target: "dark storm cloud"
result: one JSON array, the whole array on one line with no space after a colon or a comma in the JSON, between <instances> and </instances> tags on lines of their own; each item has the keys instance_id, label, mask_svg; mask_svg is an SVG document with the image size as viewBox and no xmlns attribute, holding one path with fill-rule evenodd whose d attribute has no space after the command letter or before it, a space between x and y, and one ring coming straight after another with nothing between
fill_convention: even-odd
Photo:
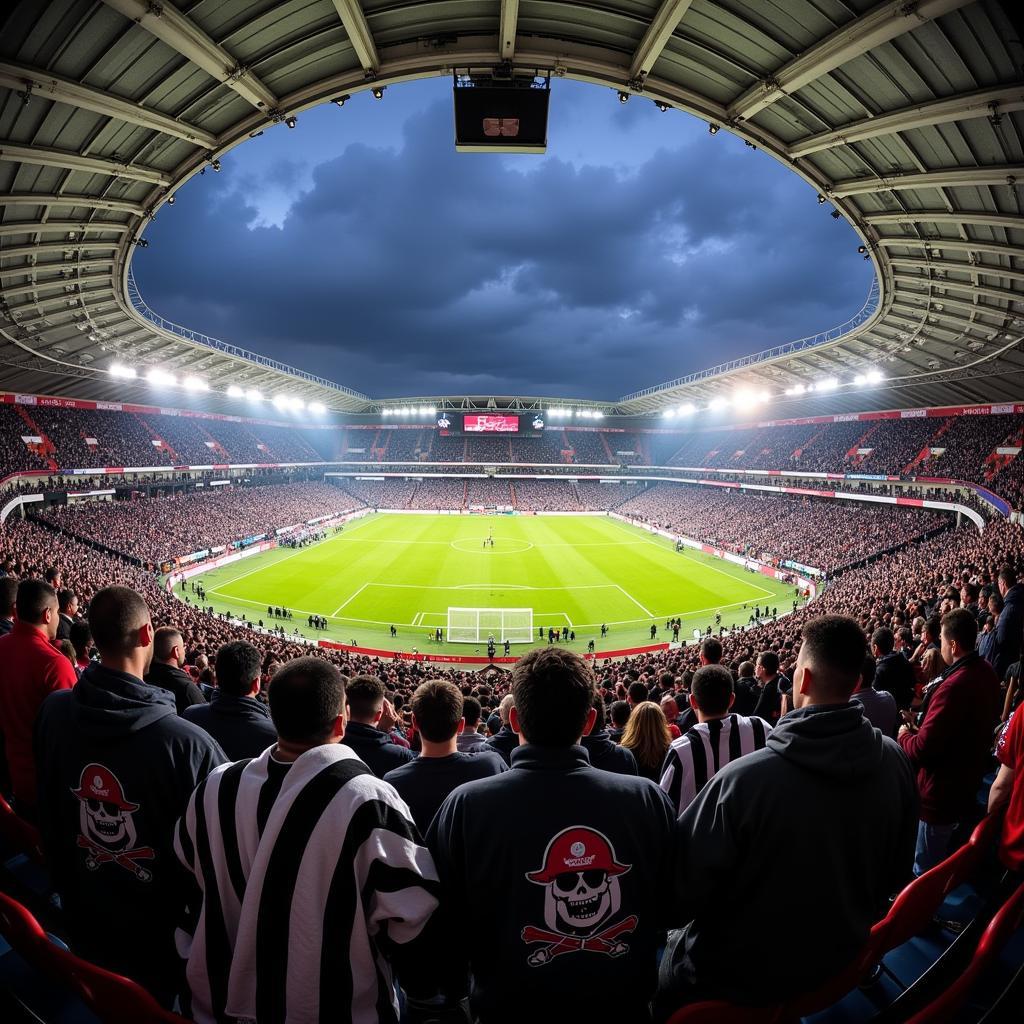
<instances>
[{"instance_id":1,"label":"dark storm cloud","mask_svg":"<svg viewBox=\"0 0 1024 1024\"><path fill-rule=\"evenodd\" d=\"M457 391L610 397L835 324L858 309L869 284L868 266L855 254L855 236L815 204L813 192L788 171L733 139L689 133L625 167L606 149L594 162L455 154L452 144L450 103L437 103L407 119L400 149L354 143L313 169L311 188L295 200L280 226L258 226L261 188L298 186L304 171L295 159L272 160L259 174L246 173L241 153L234 173L196 179L147 232L154 245L136 257L137 274L149 304L171 318L381 397ZM623 146L629 146L649 112L629 103L607 122Z\"/></svg>"}]
</instances>

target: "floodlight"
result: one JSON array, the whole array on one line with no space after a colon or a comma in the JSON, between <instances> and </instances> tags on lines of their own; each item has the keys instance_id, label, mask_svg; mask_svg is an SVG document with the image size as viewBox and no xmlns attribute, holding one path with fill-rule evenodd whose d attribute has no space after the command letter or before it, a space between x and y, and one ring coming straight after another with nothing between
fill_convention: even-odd
<instances>
[{"instance_id":1,"label":"floodlight","mask_svg":"<svg viewBox=\"0 0 1024 1024\"><path fill-rule=\"evenodd\" d=\"M322 403L318 401L309 403L308 410L315 415L323 415L326 411L326 406Z\"/></svg>"},{"instance_id":2,"label":"floodlight","mask_svg":"<svg viewBox=\"0 0 1024 1024\"><path fill-rule=\"evenodd\" d=\"M427 415L434 416L438 413L436 407L431 406L426 409Z\"/></svg>"},{"instance_id":3,"label":"floodlight","mask_svg":"<svg viewBox=\"0 0 1024 1024\"><path fill-rule=\"evenodd\" d=\"M593 413L593 417L596 419L602 419L604 414L602 410L595 410Z\"/></svg>"},{"instance_id":4,"label":"floodlight","mask_svg":"<svg viewBox=\"0 0 1024 1024\"><path fill-rule=\"evenodd\" d=\"M419 407L419 415L431 415L432 413L428 406L423 405Z\"/></svg>"},{"instance_id":5,"label":"floodlight","mask_svg":"<svg viewBox=\"0 0 1024 1024\"><path fill-rule=\"evenodd\" d=\"M871 369L865 374L867 384L877 384L882 382L885 378L883 373L876 369Z\"/></svg>"},{"instance_id":6,"label":"floodlight","mask_svg":"<svg viewBox=\"0 0 1024 1024\"><path fill-rule=\"evenodd\" d=\"M288 408L294 411L300 411L305 408L305 401L295 395L288 400Z\"/></svg>"},{"instance_id":7,"label":"floodlight","mask_svg":"<svg viewBox=\"0 0 1024 1024\"><path fill-rule=\"evenodd\" d=\"M711 122L708 127L709 132L712 136L717 134L720 130L720 126L719 124Z\"/></svg>"},{"instance_id":8,"label":"floodlight","mask_svg":"<svg viewBox=\"0 0 1024 1024\"><path fill-rule=\"evenodd\" d=\"M245 393L245 397L250 401L258 402L263 400L262 392L254 388L250 388Z\"/></svg>"},{"instance_id":9,"label":"floodlight","mask_svg":"<svg viewBox=\"0 0 1024 1024\"><path fill-rule=\"evenodd\" d=\"M167 204L170 205L174 205L176 198L174 195L170 195L167 199Z\"/></svg>"},{"instance_id":10,"label":"floodlight","mask_svg":"<svg viewBox=\"0 0 1024 1024\"><path fill-rule=\"evenodd\" d=\"M111 376L124 379L131 379L136 378L137 374L135 369L118 363L112 363L108 370Z\"/></svg>"},{"instance_id":11,"label":"floodlight","mask_svg":"<svg viewBox=\"0 0 1024 1024\"><path fill-rule=\"evenodd\" d=\"M372 95L378 100L382 99L384 93L386 88L385 86L375 86L372 90Z\"/></svg>"},{"instance_id":12,"label":"floodlight","mask_svg":"<svg viewBox=\"0 0 1024 1024\"><path fill-rule=\"evenodd\" d=\"M622 90L618 91L618 96L619 102L623 104L627 103L630 97L628 93Z\"/></svg>"},{"instance_id":13,"label":"floodlight","mask_svg":"<svg viewBox=\"0 0 1024 1024\"><path fill-rule=\"evenodd\" d=\"M669 104L662 101L655 100L655 105L661 112L665 112L670 108Z\"/></svg>"},{"instance_id":14,"label":"floodlight","mask_svg":"<svg viewBox=\"0 0 1024 1024\"><path fill-rule=\"evenodd\" d=\"M345 94L335 98L330 101L339 107L343 107L350 98L349 94Z\"/></svg>"},{"instance_id":15,"label":"floodlight","mask_svg":"<svg viewBox=\"0 0 1024 1024\"><path fill-rule=\"evenodd\" d=\"M766 403L770 401L772 397L771 393L765 389L759 390L756 395L756 400L760 403Z\"/></svg>"},{"instance_id":16,"label":"floodlight","mask_svg":"<svg viewBox=\"0 0 1024 1024\"><path fill-rule=\"evenodd\" d=\"M202 378L195 376L187 376L182 383L184 387L190 391L205 391L209 390L209 384Z\"/></svg>"},{"instance_id":17,"label":"floodlight","mask_svg":"<svg viewBox=\"0 0 1024 1024\"><path fill-rule=\"evenodd\" d=\"M827 392L836 389L839 385L839 381L834 377L830 377L828 378L824 378L816 383L814 386L814 390L821 392Z\"/></svg>"},{"instance_id":18,"label":"floodlight","mask_svg":"<svg viewBox=\"0 0 1024 1024\"><path fill-rule=\"evenodd\" d=\"M176 384L176 379L174 375L158 368L152 368L146 373L146 378L149 383L156 386L172 386Z\"/></svg>"},{"instance_id":19,"label":"floodlight","mask_svg":"<svg viewBox=\"0 0 1024 1024\"><path fill-rule=\"evenodd\" d=\"M817 201L819 205L824 204L827 200L825 195L821 193L817 193Z\"/></svg>"},{"instance_id":20,"label":"floodlight","mask_svg":"<svg viewBox=\"0 0 1024 1024\"><path fill-rule=\"evenodd\" d=\"M725 408L728 403L724 397L716 396L710 400L708 407L710 411L718 411Z\"/></svg>"},{"instance_id":21,"label":"floodlight","mask_svg":"<svg viewBox=\"0 0 1024 1024\"><path fill-rule=\"evenodd\" d=\"M230 385L227 389L227 396L233 398L239 398L243 397L244 393L243 389L236 385Z\"/></svg>"},{"instance_id":22,"label":"floodlight","mask_svg":"<svg viewBox=\"0 0 1024 1024\"><path fill-rule=\"evenodd\" d=\"M671 407L665 409L663 414L665 418L670 419L674 418L676 414L676 410Z\"/></svg>"},{"instance_id":23,"label":"floodlight","mask_svg":"<svg viewBox=\"0 0 1024 1024\"><path fill-rule=\"evenodd\" d=\"M794 396L803 394L807 389L805 385L801 383L798 383L786 389L784 393L788 396Z\"/></svg>"},{"instance_id":24,"label":"floodlight","mask_svg":"<svg viewBox=\"0 0 1024 1024\"><path fill-rule=\"evenodd\" d=\"M297 124L297 119L295 115L290 115L285 118L285 123L289 129L294 129Z\"/></svg>"},{"instance_id":25,"label":"floodlight","mask_svg":"<svg viewBox=\"0 0 1024 1024\"><path fill-rule=\"evenodd\" d=\"M214 159L211 164L212 168L215 172L220 172L221 168L221 163L219 159Z\"/></svg>"},{"instance_id":26,"label":"floodlight","mask_svg":"<svg viewBox=\"0 0 1024 1024\"><path fill-rule=\"evenodd\" d=\"M272 400L273 404L277 409L282 410L286 408L288 404L288 397L280 394L275 396Z\"/></svg>"},{"instance_id":27,"label":"floodlight","mask_svg":"<svg viewBox=\"0 0 1024 1024\"><path fill-rule=\"evenodd\" d=\"M679 406L677 411L680 416L689 416L695 414L697 410L695 404L688 402Z\"/></svg>"}]
</instances>

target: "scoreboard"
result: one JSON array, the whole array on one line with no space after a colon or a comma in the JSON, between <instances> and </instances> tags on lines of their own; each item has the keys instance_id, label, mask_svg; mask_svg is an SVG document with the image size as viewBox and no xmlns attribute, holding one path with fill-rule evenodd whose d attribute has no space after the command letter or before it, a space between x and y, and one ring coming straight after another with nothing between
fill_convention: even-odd
<instances>
[{"instance_id":1,"label":"scoreboard","mask_svg":"<svg viewBox=\"0 0 1024 1024\"><path fill-rule=\"evenodd\" d=\"M464 433L472 434L483 433L518 433L520 429L520 419L519 415L493 414L464 414L462 426Z\"/></svg>"}]
</instances>

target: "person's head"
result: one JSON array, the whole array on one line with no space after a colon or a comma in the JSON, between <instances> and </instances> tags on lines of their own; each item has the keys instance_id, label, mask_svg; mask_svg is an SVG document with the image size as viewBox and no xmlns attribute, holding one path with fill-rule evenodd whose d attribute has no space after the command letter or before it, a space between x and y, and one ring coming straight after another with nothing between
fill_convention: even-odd
<instances>
[{"instance_id":1,"label":"person's head","mask_svg":"<svg viewBox=\"0 0 1024 1024\"><path fill-rule=\"evenodd\" d=\"M156 630L153 657L155 661L178 668L184 666L186 658L184 641L181 633L176 626L162 626Z\"/></svg>"},{"instance_id":2,"label":"person's head","mask_svg":"<svg viewBox=\"0 0 1024 1024\"><path fill-rule=\"evenodd\" d=\"M349 719L354 722L375 727L382 715L385 692L384 684L378 677L367 674L359 674L351 678L345 688Z\"/></svg>"},{"instance_id":3,"label":"person's head","mask_svg":"<svg viewBox=\"0 0 1024 1024\"><path fill-rule=\"evenodd\" d=\"M698 715L700 721L721 718L728 714L735 699L733 678L728 669L721 665L706 665L697 670L692 681L690 700L690 705Z\"/></svg>"},{"instance_id":4,"label":"person's head","mask_svg":"<svg viewBox=\"0 0 1024 1024\"><path fill-rule=\"evenodd\" d=\"M648 700L649 696L649 691L646 684L638 681L635 681L629 685L627 692L627 700L630 705L634 707L643 702Z\"/></svg>"},{"instance_id":5,"label":"person's head","mask_svg":"<svg viewBox=\"0 0 1024 1024\"><path fill-rule=\"evenodd\" d=\"M987 603L987 609L991 615L997 615L1002 612L1004 604L1003 598L999 594L995 592L989 595Z\"/></svg>"},{"instance_id":6,"label":"person's head","mask_svg":"<svg viewBox=\"0 0 1024 1024\"><path fill-rule=\"evenodd\" d=\"M897 631L895 635L894 650L901 651L912 647L914 642L914 636L911 628L904 626Z\"/></svg>"},{"instance_id":7,"label":"person's head","mask_svg":"<svg viewBox=\"0 0 1024 1024\"><path fill-rule=\"evenodd\" d=\"M700 659L701 665L717 664L721 661L723 654L723 647L721 643L717 638L709 637L702 641L700 647Z\"/></svg>"},{"instance_id":8,"label":"person's head","mask_svg":"<svg viewBox=\"0 0 1024 1024\"><path fill-rule=\"evenodd\" d=\"M43 580L53 588L55 592L62 588L62 581L60 571L55 567L50 566L46 569L43 575Z\"/></svg>"},{"instance_id":9,"label":"person's head","mask_svg":"<svg viewBox=\"0 0 1024 1024\"><path fill-rule=\"evenodd\" d=\"M595 719L591 731L591 735L605 728L607 723L607 717L604 699L599 692L595 691L593 702L593 707L595 711Z\"/></svg>"},{"instance_id":10,"label":"person's head","mask_svg":"<svg viewBox=\"0 0 1024 1024\"><path fill-rule=\"evenodd\" d=\"M977 620L967 609L957 608L945 614L941 621L941 655L946 664L951 665L975 649L978 627Z\"/></svg>"},{"instance_id":11,"label":"person's head","mask_svg":"<svg viewBox=\"0 0 1024 1024\"><path fill-rule=\"evenodd\" d=\"M976 603L980 592L980 588L976 583L966 582L962 584L960 591L960 604L965 607L968 605Z\"/></svg>"},{"instance_id":12,"label":"person's head","mask_svg":"<svg viewBox=\"0 0 1024 1024\"><path fill-rule=\"evenodd\" d=\"M1012 567L1008 566L1004 566L999 572L997 578L997 587L1001 596L1005 599L1006 593L1016 584L1016 573Z\"/></svg>"},{"instance_id":13,"label":"person's head","mask_svg":"<svg viewBox=\"0 0 1024 1024\"><path fill-rule=\"evenodd\" d=\"M89 622L95 646L99 652L101 661L106 666L126 672L139 678L145 677L153 658L155 632L153 628L149 609L141 595L127 587L111 586L101 590L91 599L89 607Z\"/></svg>"},{"instance_id":14,"label":"person's head","mask_svg":"<svg viewBox=\"0 0 1024 1024\"><path fill-rule=\"evenodd\" d=\"M262 657L258 649L246 641L234 641L221 646L216 654L215 673L218 689L227 696L242 697L252 696L259 692L260 684L260 673Z\"/></svg>"},{"instance_id":15,"label":"person's head","mask_svg":"<svg viewBox=\"0 0 1024 1024\"><path fill-rule=\"evenodd\" d=\"M443 744L454 740L458 733L462 732L464 723L463 716L464 699L460 690L453 683L441 680L432 680L420 684L411 697L412 722L424 740L432 743Z\"/></svg>"},{"instance_id":16,"label":"person's head","mask_svg":"<svg viewBox=\"0 0 1024 1024\"><path fill-rule=\"evenodd\" d=\"M941 620L941 615L932 615L926 621L922 633L922 637L925 642L931 644L937 644L940 642Z\"/></svg>"},{"instance_id":17,"label":"person's head","mask_svg":"<svg viewBox=\"0 0 1024 1024\"><path fill-rule=\"evenodd\" d=\"M463 716L465 723L465 731L472 732L477 730L482 714L482 708L478 699L471 696L466 696L463 701Z\"/></svg>"},{"instance_id":18,"label":"person's head","mask_svg":"<svg viewBox=\"0 0 1024 1024\"><path fill-rule=\"evenodd\" d=\"M895 638L893 632L889 629L885 627L880 627L871 634L870 647L872 655L876 658L881 658L886 656L893 652L895 644Z\"/></svg>"},{"instance_id":19,"label":"person's head","mask_svg":"<svg viewBox=\"0 0 1024 1024\"><path fill-rule=\"evenodd\" d=\"M14 576L2 576L0 580L0 618L13 619L16 612L16 601L19 585L19 581Z\"/></svg>"},{"instance_id":20,"label":"person's head","mask_svg":"<svg viewBox=\"0 0 1024 1024\"><path fill-rule=\"evenodd\" d=\"M79 603L78 598L74 591L67 589L63 589L58 592L58 604L60 613L73 618L78 613Z\"/></svg>"},{"instance_id":21,"label":"person's head","mask_svg":"<svg viewBox=\"0 0 1024 1024\"><path fill-rule=\"evenodd\" d=\"M500 723L503 726L510 726L510 716L514 701L513 695L509 692L501 700L498 708Z\"/></svg>"},{"instance_id":22,"label":"person's head","mask_svg":"<svg viewBox=\"0 0 1024 1024\"><path fill-rule=\"evenodd\" d=\"M18 621L34 626L52 640L56 637L59 620L57 594L47 582L36 579L25 579L18 585L15 602Z\"/></svg>"},{"instance_id":23,"label":"person's head","mask_svg":"<svg viewBox=\"0 0 1024 1024\"><path fill-rule=\"evenodd\" d=\"M867 654L864 659L861 672L861 677L858 690L868 690L873 688L876 672L876 659L871 654Z\"/></svg>"},{"instance_id":24,"label":"person's head","mask_svg":"<svg viewBox=\"0 0 1024 1024\"><path fill-rule=\"evenodd\" d=\"M610 705L609 712L609 716L612 726L617 729L623 729L629 720L631 708L627 701L621 700L616 700Z\"/></svg>"},{"instance_id":25,"label":"person's head","mask_svg":"<svg viewBox=\"0 0 1024 1024\"><path fill-rule=\"evenodd\" d=\"M62 639L55 642L57 648L70 662L74 666L76 662L75 650L69 639Z\"/></svg>"},{"instance_id":26,"label":"person's head","mask_svg":"<svg viewBox=\"0 0 1024 1024\"><path fill-rule=\"evenodd\" d=\"M762 682L766 682L775 678L779 673L779 659L777 654L772 651L765 651L760 653L757 657L755 665L755 675L758 680Z\"/></svg>"},{"instance_id":27,"label":"person's head","mask_svg":"<svg viewBox=\"0 0 1024 1024\"><path fill-rule=\"evenodd\" d=\"M755 664L748 660L741 662L738 668L738 677L741 679L752 679L755 675Z\"/></svg>"},{"instance_id":28,"label":"person's head","mask_svg":"<svg viewBox=\"0 0 1024 1024\"><path fill-rule=\"evenodd\" d=\"M510 715L511 728L528 743L550 747L571 746L591 730L596 714L593 707L594 683L590 668L584 659L570 651L556 647L534 648L516 663L512 672L512 688L513 704Z\"/></svg>"},{"instance_id":29,"label":"person's head","mask_svg":"<svg viewBox=\"0 0 1024 1024\"><path fill-rule=\"evenodd\" d=\"M795 705L801 707L812 704L821 705L846 703L859 683L867 647L864 634L857 622L849 617L837 615L824 615L809 620L802 629L802 641L795 671L793 688Z\"/></svg>"},{"instance_id":30,"label":"person's head","mask_svg":"<svg viewBox=\"0 0 1024 1024\"><path fill-rule=\"evenodd\" d=\"M660 766L671 743L671 736L664 714L659 706L653 702L648 701L637 705L633 710L623 733L621 745L632 750L640 765L650 769Z\"/></svg>"},{"instance_id":31,"label":"person's head","mask_svg":"<svg viewBox=\"0 0 1024 1024\"><path fill-rule=\"evenodd\" d=\"M279 737L279 744L299 750L340 741L344 737L346 697L346 688L344 678L336 666L322 658L307 656L288 661L275 673L268 694L270 714Z\"/></svg>"},{"instance_id":32,"label":"person's head","mask_svg":"<svg viewBox=\"0 0 1024 1024\"><path fill-rule=\"evenodd\" d=\"M77 620L71 625L69 638L76 653L78 660L83 661L88 660L88 654L92 636L88 620Z\"/></svg>"},{"instance_id":33,"label":"person's head","mask_svg":"<svg viewBox=\"0 0 1024 1024\"><path fill-rule=\"evenodd\" d=\"M679 716L679 709L678 704L675 698L672 694L666 694L661 698L660 705L667 721L674 723Z\"/></svg>"}]
</instances>

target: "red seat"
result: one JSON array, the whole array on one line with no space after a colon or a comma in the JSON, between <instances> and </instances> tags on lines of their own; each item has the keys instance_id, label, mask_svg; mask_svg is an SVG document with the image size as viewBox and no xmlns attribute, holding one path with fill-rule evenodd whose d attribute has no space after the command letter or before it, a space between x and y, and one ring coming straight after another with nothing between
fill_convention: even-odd
<instances>
[{"instance_id":1,"label":"red seat","mask_svg":"<svg viewBox=\"0 0 1024 1024\"><path fill-rule=\"evenodd\" d=\"M667 1024L784 1024L781 1005L770 1007L745 1007L718 1000L709 1000L688 1005L676 1011L669 1020Z\"/></svg>"},{"instance_id":2,"label":"red seat","mask_svg":"<svg viewBox=\"0 0 1024 1024\"><path fill-rule=\"evenodd\" d=\"M44 861L41 846L41 836L36 828L18 815L4 798L0 795L0 839L10 847L26 856L35 863L42 865Z\"/></svg>"},{"instance_id":3,"label":"red seat","mask_svg":"<svg viewBox=\"0 0 1024 1024\"><path fill-rule=\"evenodd\" d=\"M165 1010L140 986L131 980L105 970L82 959L52 943L28 909L0 892L0 932L15 951L33 968L47 975L73 992L105 1024L189 1024L184 1018Z\"/></svg>"},{"instance_id":4,"label":"red seat","mask_svg":"<svg viewBox=\"0 0 1024 1024\"><path fill-rule=\"evenodd\" d=\"M966 1000L973 986L981 974L991 966L1010 937L1024 922L1024 884L1021 884L995 915L987 927L967 968L935 1000L912 1017L907 1024L945 1024L953 1019Z\"/></svg>"}]
</instances>

